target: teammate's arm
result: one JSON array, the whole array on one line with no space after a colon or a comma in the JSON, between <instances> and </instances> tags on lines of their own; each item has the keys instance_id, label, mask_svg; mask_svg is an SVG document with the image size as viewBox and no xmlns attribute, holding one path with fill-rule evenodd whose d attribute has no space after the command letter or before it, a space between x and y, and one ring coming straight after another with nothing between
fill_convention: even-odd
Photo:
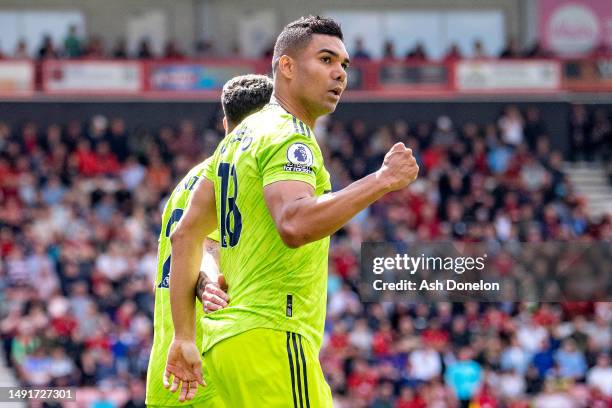
<instances>
[{"instance_id":1,"label":"teammate's arm","mask_svg":"<svg viewBox=\"0 0 612 408\"><path fill-rule=\"evenodd\" d=\"M264 197L277 229L284 243L292 249L331 235L348 222L351 218L387 193L405 187L417 178L419 168L410 150L401 143L397 143L389 151L385 157L383 164L379 170L357 181L340 191L315 197L313 187L307 183L298 181L280 181L267 185L264 189Z\"/></svg>"},{"instance_id":2,"label":"teammate's arm","mask_svg":"<svg viewBox=\"0 0 612 408\"><path fill-rule=\"evenodd\" d=\"M193 300L193 294L195 290L202 258L202 248L207 235L215 229L216 224L215 196L213 182L203 178L196 186L191 200L175 231L170 236L172 252L170 283L170 297L172 314L175 332L175 338L195 340L195 310Z\"/></svg>"},{"instance_id":3,"label":"teammate's arm","mask_svg":"<svg viewBox=\"0 0 612 408\"><path fill-rule=\"evenodd\" d=\"M207 238L204 244L204 251L198 279L196 286L196 298L201 301L205 313L219 310L227 306L229 299L226 293L226 287L223 275L219 271L219 243L213 239Z\"/></svg>"},{"instance_id":4,"label":"teammate's arm","mask_svg":"<svg viewBox=\"0 0 612 408\"><path fill-rule=\"evenodd\" d=\"M203 178L196 186L191 200L175 231L170 236L172 251L170 282L170 299L172 316L175 334L169 350L167 362L163 380L165 388L170 386L169 379L172 374L174 378L170 391L175 392L182 383L181 393L179 397L180 401L194 399L198 384L205 385L202 375L201 357L196 345L195 308L194 297L202 256L202 249L205 238L216 228L215 196L213 182Z\"/></svg>"}]
</instances>

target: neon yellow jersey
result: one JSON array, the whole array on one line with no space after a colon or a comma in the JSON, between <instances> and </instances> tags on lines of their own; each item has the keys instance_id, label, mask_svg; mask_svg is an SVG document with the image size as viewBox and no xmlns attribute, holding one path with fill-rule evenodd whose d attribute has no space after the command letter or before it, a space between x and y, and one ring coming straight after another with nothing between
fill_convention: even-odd
<instances>
[{"instance_id":1,"label":"neon yellow jersey","mask_svg":"<svg viewBox=\"0 0 612 408\"><path fill-rule=\"evenodd\" d=\"M206 178L214 182L216 203L220 234L221 263L220 268L226 279L230 303L227 308L208 314L202 319L204 331L203 350L207 351L219 341L254 328L267 328L300 333L319 350L323 336L326 302L329 237L294 249L287 248L281 239L264 200L263 189L269 184L284 180L296 180L310 184L318 195L331 191L330 176L324 166L322 155L312 130L273 101L258 112L248 117L220 143L212 158L212 164L206 172Z\"/></svg>"},{"instance_id":2,"label":"neon yellow jersey","mask_svg":"<svg viewBox=\"0 0 612 408\"><path fill-rule=\"evenodd\" d=\"M171 312L169 289L171 244L169 237L181 218L188 204L193 191L198 181L204 177L205 171L210 164L210 159L194 167L179 183L174 189L165 206L162 216L162 229L159 237L157 274L155 281L154 334L154 339L148 366L147 378L146 405L183 405L178 400L178 395L172 393L163 387L162 378L165 368L167 353L174 334ZM212 389L208 387L204 388L199 387L194 402L207 400ZM196 303L196 320L200 320L204 314L201 305L193 296ZM201 342L202 334L201 324L196 324L196 340L199 347ZM218 231L214 231L209 238L219 241Z\"/></svg>"}]
</instances>

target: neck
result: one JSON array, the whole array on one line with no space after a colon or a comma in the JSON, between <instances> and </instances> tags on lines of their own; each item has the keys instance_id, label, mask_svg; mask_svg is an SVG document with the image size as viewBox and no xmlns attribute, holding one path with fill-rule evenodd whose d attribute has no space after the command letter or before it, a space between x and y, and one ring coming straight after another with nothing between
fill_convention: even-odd
<instances>
[{"instance_id":1,"label":"neck","mask_svg":"<svg viewBox=\"0 0 612 408\"><path fill-rule=\"evenodd\" d=\"M318 115L313 114L310 112L302 105L287 95L275 90L273 97L285 110L302 121L313 130L315 122L318 117Z\"/></svg>"}]
</instances>

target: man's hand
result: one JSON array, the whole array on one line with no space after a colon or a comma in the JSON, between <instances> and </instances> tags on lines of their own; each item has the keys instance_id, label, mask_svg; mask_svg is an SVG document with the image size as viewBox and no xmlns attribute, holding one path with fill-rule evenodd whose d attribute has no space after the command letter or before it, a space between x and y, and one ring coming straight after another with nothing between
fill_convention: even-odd
<instances>
[{"instance_id":1,"label":"man's hand","mask_svg":"<svg viewBox=\"0 0 612 408\"><path fill-rule=\"evenodd\" d=\"M227 286L223 275L219 273L217 282L206 282L203 278L203 272L201 272L198 282L198 294L202 303L204 312L207 313L222 309L228 306L229 298L227 294Z\"/></svg>"},{"instance_id":2,"label":"man's hand","mask_svg":"<svg viewBox=\"0 0 612 408\"><path fill-rule=\"evenodd\" d=\"M384 183L389 191L393 191L401 189L413 182L417 177L419 169L415 159L412 154L412 149L406 148L403 143L399 142L393 146L385 156L382 166L377 172L378 179Z\"/></svg>"},{"instance_id":3,"label":"man's hand","mask_svg":"<svg viewBox=\"0 0 612 408\"><path fill-rule=\"evenodd\" d=\"M191 400L195 397L198 385L205 387L206 385L202 375L202 363L200 354L194 341L184 340L180 340L175 338L171 344L169 349L165 371L163 377L163 384L165 388L169 388L172 393L176 392L183 383L179 397L179 401ZM174 376L172 383L170 388L170 376Z\"/></svg>"}]
</instances>

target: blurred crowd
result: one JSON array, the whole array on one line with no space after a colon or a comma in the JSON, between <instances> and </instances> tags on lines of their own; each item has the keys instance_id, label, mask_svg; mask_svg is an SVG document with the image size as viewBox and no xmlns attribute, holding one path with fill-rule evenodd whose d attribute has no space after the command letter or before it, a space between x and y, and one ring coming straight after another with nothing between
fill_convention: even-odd
<instances>
[{"instance_id":1,"label":"blurred crowd","mask_svg":"<svg viewBox=\"0 0 612 408\"><path fill-rule=\"evenodd\" d=\"M394 43L391 39L384 42L382 52L382 60L387 61L395 61L403 59L407 62L419 63L436 61L447 62L453 62L459 60L468 58L477 59L492 59L496 58L505 59L523 59L554 58L556 54L543 48L538 41L527 47L522 48L516 39L510 38L499 53L492 53L487 51L481 39L474 39L470 50L463 49L456 43L451 43L441 58L433 58L428 51L426 45L422 42L418 41L403 54L397 51ZM354 60L369 60L373 59L371 51L366 48L362 38L357 38L351 50L351 58ZM604 45L593 50L587 57L592 57L609 56L612 52Z\"/></svg>"},{"instance_id":2,"label":"blurred crowd","mask_svg":"<svg viewBox=\"0 0 612 408\"><path fill-rule=\"evenodd\" d=\"M101 36L94 34L86 36L79 33L76 26L69 26L63 41L54 41L50 35L44 35L39 44L28 44L25 38L19 41L14 50L0 50L0 59L5 58L25 59L34 58L41 60L62 58L107 59L157 59L178 60L190 58L241 57L241 49L235 44L230 51L223 53L215 47L214 42L203 39L197 40L190 49L182 49L174 39L168 39L160 50L156 50L149 38L142 38L135 49L129 49L126 39L121 37L112 45L106 44ZM402 60L415 63L440 61L451 62L465 58L483 59L492 58L510 59L515 58L529 59L534 58L555 58L554 52L544 49L538 41L526 47L521 47L515 38L509 38L502 50L497 53L488 52L481 39L475 39L470 49L463 49L456 43L450 43L442 58L433 58L423 42L418 41L411 47L405 50L397 50L394 42L390 39L385 41L379 54L384 61L397 61ZM374 59L372 51L365 46L363 38L358 37L353 44L347 44L353 61L361 61ZM585 57L606 57L612 55L612 51L603 43L589 52ZM271 58L273 51L272 43L262 53L262 58Z\"/></svg>"},{"instance_id":3,"label":"blurred crowd","mask_svg":"<svg viewBox=\"0 0 612 408\"><path fill-rule=\"evenodd\" d=\"M412 408L429 407L526 407L551 408L612 406L612 368L610 362L612 304L602 302L453 304L362 303L359 298L359 252L361 241L416 241L453 240L468 242L612 241L612 216L594 219L587 214L584 199L575 193L562 169L564 154L551 148L551 136L535 105L524 111L509 105L495 122L469 122L458 126L446 115L429 122L412 123L402 119L374 129L360 119L346 124L331 117L320 120L316 129L335 191L381 166L385 152L398 140L413 149L421 168L420 179L409 188L389 195L359 215L331 239L328 316L321 361L338 407ZM101 406L143 406L144 380L152 341L153 287L162 208L175 183L195 164L211 154L224 133L218 116L201 130L188 120L156 129L131 129L125 118L98 115L85 122L56 123L43 128L30 121L16 127L0 122L0 330L4 354L21 383L28 386L77 386L102 390L93 397ZM584 112L584 123L576 124L582 108L577 107L566 121L573 132L582 125L582 144L572 146L577 159L606 160L605 147L610 148L610 111Z\"/></svg>"}]
</instances>

